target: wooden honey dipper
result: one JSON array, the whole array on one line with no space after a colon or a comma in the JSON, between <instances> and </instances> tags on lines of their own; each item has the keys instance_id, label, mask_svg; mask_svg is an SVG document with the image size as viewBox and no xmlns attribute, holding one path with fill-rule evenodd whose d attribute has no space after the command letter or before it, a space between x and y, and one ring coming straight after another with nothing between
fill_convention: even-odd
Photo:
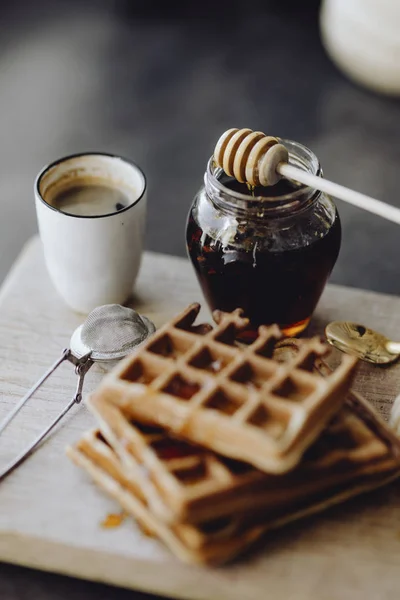
<instances>
[{"instance_id":1,"label":"wooden honey dipper","mask_svg":"<svg viewBox=\"0 0 400 600\"><path fill-rule=\"evenodd\" d=\"M395 223L400 224L400 209L356 191L309 173L288 163L289 155L288 150L276 137L268 136L261 132L255 132L250 129L241 129L233 128L228 130L219 138L214 151L214 159L218 167L222 168L226 174L243 183L247 183L254 186L267 186L274 185L283 177L319 190Z\"/></svg>"}]
</instances>

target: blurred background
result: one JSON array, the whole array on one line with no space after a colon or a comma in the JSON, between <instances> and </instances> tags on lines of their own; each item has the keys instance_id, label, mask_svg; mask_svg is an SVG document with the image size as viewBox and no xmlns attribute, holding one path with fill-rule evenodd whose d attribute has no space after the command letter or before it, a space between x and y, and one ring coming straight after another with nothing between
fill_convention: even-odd
<instances>
[{"instance_id":1,"label":"blurred background","mask_svg":"<svg viewBox=\"0 0 400 600\"><path fill-rule=\"evenodd\" d=\"M296 140L312 148L319 158L327 177L400 207L399 186L400 145L400 102L395 98L396 82L390 88L391 96L374 91L374 79L387 74L378 64L365 66L370 88L353 83L329 58L320 39L320 1L260 0L201 1L155 0L1 0L0 15L0 281L4 276L26 240L36 231L32 185L37 171L45 164L67 154L87 150L107 151L131 158L144 168L149 184L148 250L185 256L184 225L190 202L201 183L206 163L220 134L229 127L248 127ZM342 251L332 278L333 282L400 294L399 227L338 201L344 232ZM359 0L348 1L355 11L352 18L370 28L376 19L365 20L372 0L361 0L360 16L356 11ZM380 38L370 29L365 56L373 50L381 57ZM339 32L345 31L337 18L344 2L329 3L337 11L327 14L325 24L335 20ZM350 57L365 55L346 40L341 40ZM393 34L393 18L387 14L388 31L378 24L387 44L389 28ZM391 8L397 0L372 1L375 6ZM393 45L382 57L393 62L395 49ZM338 51L342 69L348 59ZM333 40L325 40L333 56ZM396 28L394 44L400 43Z\"/></svg>"}]
</instances>

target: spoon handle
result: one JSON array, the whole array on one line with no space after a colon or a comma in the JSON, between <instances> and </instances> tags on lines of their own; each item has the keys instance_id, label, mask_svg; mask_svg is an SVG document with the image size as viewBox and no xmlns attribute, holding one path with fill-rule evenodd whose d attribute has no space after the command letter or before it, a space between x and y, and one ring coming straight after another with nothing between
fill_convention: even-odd
<instances>
[{"instance_id":1,"label":"spoon handle","mask_svg":"<svg viewBox=\"0 0 400 600\"><path fill-rule=\"evenodd\" d=\"M400 355L400 342L388 341L386 345L386 348L388 352L394 355Z\"/></svg>"}]
</instances>

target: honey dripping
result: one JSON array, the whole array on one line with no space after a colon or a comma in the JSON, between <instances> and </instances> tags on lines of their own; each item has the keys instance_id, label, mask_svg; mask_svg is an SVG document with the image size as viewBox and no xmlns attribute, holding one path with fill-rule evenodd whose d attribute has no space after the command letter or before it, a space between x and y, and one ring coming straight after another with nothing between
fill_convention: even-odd
<instances>
[{"instance_id":1,"label":"honey dripping","mask_svg":"<svg viewBox=\"0 0 400 600\"><path fill-rule=\"evenodd\" d=\"M107 529L111 529L116 528L122 525L123 521L125 520L128 515L124 512L120 512L122 513L109 513L101 523L101 527Z\"/></svg>"},{"instance_id":2,"label":"honey dripping","mask_svg":"<svg viewBox=\"0 0 400 600\"><path fill-rule=\"evenodd\" d=\"M255 186L247 182L246 185L251 196L255 197Z\"/></svg>"}]
</instances>

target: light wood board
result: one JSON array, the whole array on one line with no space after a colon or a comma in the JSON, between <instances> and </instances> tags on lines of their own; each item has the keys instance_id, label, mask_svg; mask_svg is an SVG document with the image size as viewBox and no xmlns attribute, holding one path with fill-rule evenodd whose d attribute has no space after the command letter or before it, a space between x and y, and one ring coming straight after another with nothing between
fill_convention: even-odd
<instances>
[{"instance_id":1,"label":"light wood board","mask_svg":"<svg viewBox=\"0 0 400 600\"><path fill-rule=\"evenodd\" d=\"M400 590L400 484L395 484L270 535L260 551L229 567L217 569L191 568L178 563L156 540L144 536L132 521L126 521L120 528L105 530L99 524L115 508L64 455L64 448L94 423L84 406L76 408L53 436L21 467L0 485L0 560L190 600L284 600L384 600L398 597ZM83 318L67 309L59 300L46 274L39 242L35 238L27 246L4 284L0 296L0 418L23 394L68 344L70 334ZM145 256L135 294L134 307L154 320L158 326L190 302L202 299L188 260L149 253ZM328 321L335 319L356 319L400 340L400 298L335 286L328 286L310 330L321 332ZM38 432L46 421L51 419L69 399L77 383L72 365L66 363L26 407L0 440L0 460L2 466ZM355 387L387 415L394 397L400 390L400 364L384 369L364 364L360 368ZM101 378L102 370L95 366L88 375L86 390L92 388Z\"/></svg>"}]
</instances>

